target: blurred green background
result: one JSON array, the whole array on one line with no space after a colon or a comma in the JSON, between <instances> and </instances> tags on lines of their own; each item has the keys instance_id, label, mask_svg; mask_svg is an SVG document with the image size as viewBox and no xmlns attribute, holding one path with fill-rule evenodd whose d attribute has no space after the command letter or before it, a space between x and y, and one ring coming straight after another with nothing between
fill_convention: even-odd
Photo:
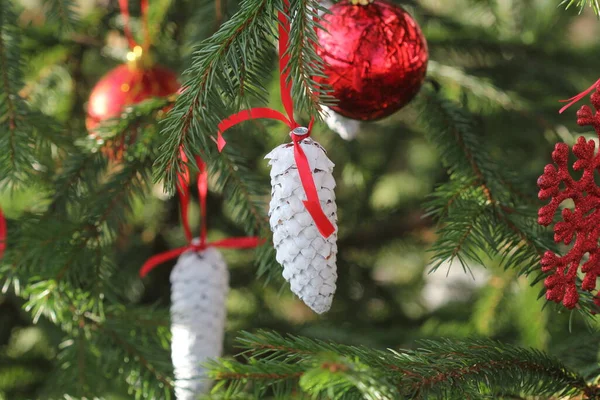
<instances>
[{"instance_id":1,"label":"blurred green background","mask_svg":"<svg viewBox=\"0 0 600 400\"><path fill-rule=\"evenodd\" d=\"M257 279L252 251L225 251L231 274L226 341L227 354L234 354L233 341L237 331L260 328L382 348L411 347L418 338L481 336L550 351L570 363L585 366L587 373L598 372L598 343L582 342L578 335L589 330L581 317L566 311L558 312L538 297L543 287L498 266L500 261L483 256L486 265L470 264L470 274L458 262L447 262L431 275L429 247L436 239L436 225L425 216L427 196L449 176L416 122L416 111L409 105L391 117L375 123L363 123L357 140L346 142L321 123L313 134L336 164L339 223L338 287L331 312L318 317L292 295L284 282ZM557 0L418 0L400 2L421 25L428 42L431 57L427 85L439 85L440 89L480 116L480 134L490 153L520 172L529 197L535 202L536 182L557 140L571 144L580 133L592 138L592 133L575 125L575 106L561 117L557 100L570 97L591 85L600 75L600 23L591 11L564 10ZM123 60L127 47L116 1L76 0L82 21L77 33L58 36L56 25L45 20L44 6L37 0L15 1L23 31L23 55L26 61L26 84L21 93L33 106L65 123L73 140L85 140L84 113L89 92L100 77ZM160 266L142 281L136 272L150 255L185 244L176 198L166 198L159 183L136 203L135 211L118 240L115 257L129 290L124 295L131 304L154 304L165 310L169 304L169 274L173 263ZM23 307L24 301L11 290L0 295L0 400L36 398L36 390L50 382L62 336L59 328L41 318L36 325ZM216 29L218 22L213 1L157 0L151 2L151 25L157 61L180 73L188 66L193 46ZM250 126L251 133L241 140L249 165L259 171L268 186L268 168L262 156L287 137L281 124L268 124ZM232 218L233 206L217 192L211 191L208 202L210 236L214 238L244 234ZM37 187L15 192L0 190L0 202L10 223L25 210L42 210L45 206ZM113 399L129 399L122 384L114 381L101 396ZM273 53L272 104L280 107ZM223 15L231 15L238 7L237 0L224 3ZM198 228L198 207L192 203L191 218ZM138 15L137 5L131 2L132 15Z\"/></svg>"}]
</instances>

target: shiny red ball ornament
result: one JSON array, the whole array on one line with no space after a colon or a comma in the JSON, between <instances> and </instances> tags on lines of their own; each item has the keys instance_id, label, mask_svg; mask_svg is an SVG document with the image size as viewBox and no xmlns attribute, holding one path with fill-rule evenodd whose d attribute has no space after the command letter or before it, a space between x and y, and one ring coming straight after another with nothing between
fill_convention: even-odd
<instances>
[{"instance_id":1,"label":"shiny red ball ornament","mask_svg":"<svg viewBox=\"0 0 600 400\"><path fill-rule=\"evenodd\" d=\"M333 5L330 9L331 14L325 14L322 24L325 30L318 30L319 47L316 49L325 62L324 74L328 77L324 80L333 88L333 96L339 101L332 109L347 117L362 120L374 120L388 116L406 105L418 92L425 78L428 58L427 44L421 30L413 18L401 7L383 0L377 0L367 5L354 5L346 0Z\"/></svg>"},{"instance_id":2,"label":"shiny red ball ornament","mask_svg":"<svg viewBox=\"0 0 600 400\"><path fill-rule=\"evenodd\" d=\"M119 116L127 106L133 105L153 97L164 97L177 93L180 87L175 73L163 67L152 65L147 57L141 57L141 52L136 53L130 52L133 56L129 63L117 67L110 71L96 84L90 96L87 111L86 126L91 137L96 137L95 129L103 121ZM135 139L135 132L127 132L106 142L102 149L103 153L109 158L117 161L121 159L127 146L133 143Z\"/></svg>"},{"instance_id":3,"label":"shiny red ball ornament","mask_svg":"<svg viewBox=\"0 0 600 400\"><path fill-rule=\"evenodd\" d=\"M87 112L86 127L92 136L94 128L102 121L119 116L127 106L132 105L153 97L164 97L176 93L180 87L175 73L163 67L157 66L142 68L126 64L115 68L102 77L93 89L89 99Z\"/></svg>"}]
</instances>

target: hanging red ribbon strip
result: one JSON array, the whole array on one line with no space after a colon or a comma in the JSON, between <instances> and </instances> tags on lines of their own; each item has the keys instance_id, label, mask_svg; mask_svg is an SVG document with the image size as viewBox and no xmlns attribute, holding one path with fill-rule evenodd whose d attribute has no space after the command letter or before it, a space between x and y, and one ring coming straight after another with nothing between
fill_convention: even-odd
<instances>
[{"instance_id":1,"label":"hanging red ribbon strip","mask_svg":"<svg viewBox=\"0 0 600 400\"><path fill-rule=\"evenodd\" d=\"M561 114L567 109L579 101L586 96L592 91L596 88L596 86L600 85L600 79L599 79L592 85L589 88L575 96L569 99L564 100L560 100L560 102L568 102L568 104L567 104L560 109L559 112Z\"/></svg>"},{"instance_id":2,"label":"hanging red ribbon strip","mask_svg":"<svg viewBox=\"0 0 600 400\"><path fill-rule=\"evenodd\" d=\"M5 251L6 247L7 227L6 220L2 211L2 209L0 209L0 259L1 259Z\"/></svg>"},{"instance_id":3,"label":"hanging red ribbon strip","mask_svg":"<svg viewBox=\"0 0 600 400\"><path fill-rule=\"evenodd\" d=\"M124 25L124 32L129 44L130 48L132 49L138 45L133 36L130 26L130 16L128 4L128 0L119 0L119 5L123 19ZM144 42L141 47L145 50L149 49L150 42L150 38L148 20L148 0L140 0L140 6L142 18L142 25L144 38Z\"/></svg>"},{"instance_id":4,"label":"hanging red ribbon strip","mask_svg":"<svg viewBox=\"0 0 600 400\"><path fill-rule=\"evenodd\" d=\"M263 242L257 237L241 237L229 238L213 242L207 242L206 237L206 201L208 189L208 177L206 165L200 157L196 157L196 161L199 169L197 184L200 202L201 223L199 243L194 240L189 222L188 213L190 198L189 188L190 178L189 169L186 167L184 171L178 175L179 184L177 189L179 197L182 222L188 245L153 256L146 261L138 273L143 277L157 266L165 262L176 258L187 251L201 251L209 247L224 248L255 248ZM187 163L187 158L182 150L181 155L183 161Z\"/></svg>"},{"instance_id":5,"label":"hanging red ribbon strip","mask_svg":"<svg viewBox=\"0 0 600 400\"><path fill-rule=\"evenodd\" d=\"M255 108L241 111L220 122L218 126L218 134L217 145L220 152L227 145L222 135L224 131L240 123L248 120L265 118L278 120L284 122L292 130L300 126L294 119L293 113L294 109L291 93L291 84L287 67L290 56L288 50L290 23L286 14L289 12L289 0L284 0L285 13L280 11L278 15L279 25L279 60L281 97L287 116L278 111L268 108ZM303 202L322 236L326 238L335 232L335 228L322 209L308 160L300 144L303 139L309 137L314 121L314 117L312 117L309 124L307 133L302 135L291 134L294 147L294 157L303 188L307 199Z\"/></svg>"}]
</instances>

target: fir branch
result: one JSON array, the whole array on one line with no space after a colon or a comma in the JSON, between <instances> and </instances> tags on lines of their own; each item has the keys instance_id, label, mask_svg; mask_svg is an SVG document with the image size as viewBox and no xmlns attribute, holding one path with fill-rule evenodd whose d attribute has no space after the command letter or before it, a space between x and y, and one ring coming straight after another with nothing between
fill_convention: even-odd
<instances>
[{"instance_id":1,"label":"fir branch","mask_svg":"<svg viewBox=\"0 0 600 400\"><path fill-rule=\"evenodd\" d=\"M264 212L264 204L261 200L266 194L263 182L257 182L257 179L244 164L244 162L240 157L228 152L214 158L213 167L218 171L226 171L226 173L219 174L217 182L219 190L224 191L227 198L231 199L232 203L237 205L237 215L235 215L236 220L245 221L246 231L252 234L257 234L264 235L270 233L268 218Z\"/></svg>"},{"instance_id":2,"label":"fir branch","mask_svg":"<svg viewBox=\"0 0 600 400\"><path fill-rule=\"evenodd\" d=\"M213 158L211 165L211 170L215 169L221 172L216 176L217 190L222 190L226 198L230 199L231 204L235 204L234 213L234 218L244 225L245 231L252 235L257 235L265 240L265 245L261 246L257 251L258 276L264 276L266 281L273 280L277 281L281 279L281 268L275 257L275 253L271 243L271 233L268 218L264 212L265 207L264 200L266 194L264 190L266 186L264 182L260 181L245 165L244 161L239 156L235 155L234 150L228 150Z\"/></svg>"},{"instance_id":3,"label":"fir branch","mask_svg":"<svg viewBox=\"0 0 600 400\"><path fill-rule=\"evenodd\" d=\"M55 23L60 33L70 32L76 29L78 22L78 16L76 10L76 3L72 0L43 0L46 10L46 14L49 22Z\"/></svg>"},{"instance_id":4,"label":"fir branch","mask_svg":"<svg viewBox=\"0 0 600 400\"><path fill-rule=\"evenodd\" d=\"M101 273L103 264L103 254L96 253L98 248L109 246L115 238L114 236L121 224L125 219L125 213L129 210L134 195L139 194L146 188L150 177L143 174L144 169L148 170L152 161L148 159L138 164L132 162L122 171L115 175L104 184L100 186L98 191L90 194L95 198L91 203L88 210L83 212L87 217L80 222L75 224L72 235L79 235L79 239L75 241L76 245L72 247L69 257L63 262L54 278L59 281L66 278L75 278L83 285L83 280L76 278L81 273L70 274L71 269L85 259L96 260L91 264L95 266L94 280L105 275L107 271ZM50 224L56 222L51 220Z\"/></svg>"},{"instance_id":5,"label":"fir branch","mask_svg":"<svg viewBox=\"0 0 600 400\"><path fill-rule=\"evenodd\" d=\"M93 296L73 287L66 282L44 281L36 285L31 285L24 295L29 298L25 309L37 316L43 315L62 328L67 335L61 346L58 360L61 365L56 378L60 385L53 385L46 390L61 396L66 393L75 394L97 394L107 389L106 380L98 379L99 374L109 379L123 380L136 395L151 398L164 398L170 395L173 386L171 366L168 350L169 327L165 322L168 318L164 311L160 311L153 308L125 307L115 304L118 298ZM120 363L121 369L114 368L114 363ZM152 376L149 381L148 374Z\"/></svg>"},{"instance_id":6,"label":"fir branch","mask_svg":"<svg viewBox=\"0 0 600 400\"><path fill-rule=\"evenodd\" d=\"M67 203L72 201L75 197L91 193L93 190L93 184L98 181L99 176L106 167L106 159L100 152L85 152L81 153L70 153L64 162L62 169L55 178L53 183L54 191L48 210L45 215L45 218L51 217L52 213L56 212L58 207L64 211Z\"/></svg>"},{"instance_id":7,"label":"fir branch","mask_svg":"<svg viewBox=\"0 0 600 400\"><path fill-rule=\"evenodd\" d=\"M245 351L241 354L243 361L223 360L211 364L211 376L219 382L214 392L234 398L244 393L259 390L262 394L268 386L274 390L285 390L294 387L306 395L340 399L396 399L402 397L419 399L424 398L462 399L472 397L479 398L485 395L507 393L541 396L582 394L591 399L599 394L597 388L587 385L583 378L563 365L557 360L539 351L520 348L488 340L438 341L423 341L417 350L387 351L323 342L296 336L283 336L272 332L260 331L255 334L243 333L239 340Z\"/></svg>"},{"instance_id":8,"label":"fir branch","mask_svg":"<svg viewBox=\"0 0 600 400\"><path fill-rule=\"evenodd\" d=\"M289 8L289 15L291 26L289 38L289 51L290 59L285 71L289 73L289 78L292 82L292 95L297 111L304 111L313 116L318 116L321 109L319 102L331 103L333 99L315 78L323 77L323 61L316 51L315 45L318 41L316 31L318 18L318 12L321 7L316 0L291 0Z\"/></svg>"},{"instance_id":9,"label":"fir branch","mask_svg":"<svg viewBox=\"0 0 600 400\"><path fill-rule=\"evenodd\" d=\"M19 183L33 174L32 164L34 160L33 151L34 139L32 130L27 119L27 105L20 99L18 92L22 84L21 62L20 55L20 36L18 27L15 25L17 18L13 11L9 0L1 0L0 5L0 148L7 150L0 153L0 182L7 182L13 184Z\"/></svg>"},{"instance_id":10,"label":"fir branch","mask_svg":"<svg viewBox=\"0 0 600 400\"><path fill-rule=\"evenodd\" d=\"M154 118L155 111L163 108L166 103L162 101L151 101L129 109L119 121L110 121L102 127L99 136L108 140L126 134L136 135L136 142L128 148L123 160L109 169L104 156L98 152L99 142L84 139L85 146L73 148L59 174L50 185L55 190L49 194L50 207L42 214L27 213L16 228L11 230L9 250L2 261L3 276L12 281L14 285L27 284L27 290L21 294L27 298L26 310L31 313L35 322L43 315L63 329L77 345L66 345L61 354L65 371L69 371L74 380L66 379L66 372L59 377L66 386L59 389L66 393L92 394L104 392L103 380L93 379L93 374L127 379L127 384L136 395L152 398L164 398L169 395L172 385L167 351L156 352L157 345L165 349L168 331L164 316L155 310L144 310L163 322L151 321L140 313L115 307L121 300L123 278L114 274L115 267L109 256L118 233L131 210L133 199L146 191L158 136L155 127L147 123ZM122 363L124 372L117 374L117 370L98 371L99 366ZM85 337L86 345L82 347L80 339ZM137 331L132 339L132 329ZM43 270L36 269L43 264Z\"/></svg>"},{"instance_id":11,"label":"fir branch","mask_svg":"<svg viewBox=\"0 0 600 400\"><path fill-rule=\"evenodd\" d=\"M17 91L12 88L19 83L20 74L18 56L18 39L15 27L9 24L10 20L16 18L7 0L3 0L0 17L0 67L2 78L2 94L6 115L2 118L8 120L8 128L13 136L16 129L16 123L17 117L15 101ZM11 158L14 159L14 140L11 136L10 145Z\"/></svg>"},{"instance_id":12,"label":"fir branch","mask_svg":"<svg viewBox=\"0 0 600 400\"><path fill-rule=\"evenodd\" d=\"M488 157L479 137L475 134L476 130L474 123L467 113L431 91L425 91L428 100L424 106L425 110L423 116L428 126L429 137L440 150L444 162L450 169L452 181L437 190L429 205L429 214L437 216L439 221L448 223L438 231L440 238L431 250L435 253L436 266L449 259L458 257L465 269L466 265L462 257L463 254L482 263L476 251L480 249L485 250L497 248L492 235L486 232L488 223L494 224L495 207L502 206L498 199L504 200L504 192L499 185L500 177L496 163Z\"/></svg>"},{"instance_id":13,"label":"fir branch","mask_svg":"<svg viewBox=\"0 0 600 400\"><path fill-rule=\"evenodd\" d=\"M51 166L51 144L68 147L64 138L60 134L56 121L31 108L30 104L26 102L20 97L19 92L23 85L23 79L21 55L21 31L17 25L18 19L9 0L1 0L0 5L0 148L5 149L0 154L0 183L16 187L34 177L39 184L40 170L49 170Z\"/></svg>"},{"instance_id":14,"label":"fir branch","mask_svg":"<svg viewBox=\"0 0 600 400\"><path fill-rule=\"evenodd\" d=\"M568 9L573 6L579 8L579 13L583 12L584 8L588 6L593 9L594 13L600 18L600 2L597 0L562 0L560 4L561 5L565 6L565 9Z\"/></svg>"},{"instance_id":15,"label":"fir branch","mask_svg":"<svg viewBox=\"0 0 600 400\"><path fill-rule=\"evenodd\" d=\"M115 385L127 384L129 395L134 395L138 398L170 398L173 387L172 369L167 349L168 337L168 328L151 324L141 326L131 322L140 320L138 314L143 312L163 318L162 313L152 309L140 309L126 310L122 307L111 306L101 299L67 298L68 288L63 286L63 291L57 295L64 297L69 311L65 317L73 320L73 324L63 324L63 329L67 335L60 347L58 361L61 366L55 373L54 383L45 389L46 398L61 398L66 394L92 396L113 389ZM108 306L108 311L105 315L97 311ZM91 308L90 303L96 304L96 313ZM121 366L117 369L113 368L116 362ZM100 375L108 379L99 379Z\"/></svg>"},{"instance_id":16,"label":"fir branch","mask_svg":"<svg viewBox=\"0 0 600 400\"><path fill-rule=\"evenodd\" d=\"M448 81L458 85L466 91L473 94L479 98L488 100L508 110L516 110L522 108L523 104L523 100L516 97L515 94L505 92L493 84L479 77L467 73L459 67L441 64L431 59L428 63L428 76L431 78L439 79Z\"/></svg>"},{"instance_id":17,"label":"fir branch","mask_svg":"<svg viewBox=\"0 0 600 400\"><path fill-rule=\"evenodd\" d=\"M446 214L451 221L450 208L459 209L455 203L458 197L470 198L479 203L479 207L492 207L492 211L522 239L525 233L519 231L506 215L514 212L514 199L512 199L512 191L505 186L509 179L501 173L497 162L491 158L480 137L475 133L477 129L472 117L464 110L431 91L427 91L426 96L428 100L423 117L427 118L428 131L431 139L439 148L445 164L450 168L451 176L451 182L438 189L434 198L440 199L431 203L430 214L437 215L440 221ZM439 131L431 131L440 125L446 128ZM490 247L495 248L498 243L490 243ZM440 208L442 201L447 202Z\"/></svg>"},{"instance_id":18,"label":"fir branch","mask_svg":"<svg viewBox=\"0 0 600 400\"><path fill-rule=\"evenodd\" d=\"M423 90L425 102L420 103L423 108L423 121L428 128L428 132L433 143L439 148L444 164L450 168L450 172L463 177L474 176L490 201L491 192L494 188L490 186L497 182L499 176L495 162L487 156L485 150L481 144L481 139L477 133L477 127L473 119L467 112L431 90ZM440 131L438 127L444 127Z\"/></svg>"},{"instance_id":19,"label":"fir branch","mask_svg":"<svg viewBox=\"0 0 600 400\"><path fill-rule=\"evenodd\" d=\"M111 137L106 130L113 128L112 135L135 134L137 138L136 144L129 147L127 158L108 174L106 159L95 151L99 145L96 141L85 140L93 149L80 148L78 153L70 154L63 170L54 181L55 192L50 200L50 205L46 212L40 215L30 214L23 218L21 225L11 233L10 248L6 255L7 264L12 265L11 272L13 280L17 275L26 280L30 279L29 272L57 247L62 250L49 259L44 260L45 268L42 277L60 281L64 279L77 286L103 291L112 290L114 284L104 285L114 272L114 266L106 256L105 251L111 251L116 236L130 211L134 198L143 196L148 186L154 154L152 150L156 142L156 130L145 124L159 105L165 105L163 100L157 104L149 103L131 109L119 123L106 125L98 135L105 138ZM134 129L143 125L144 129ZM93 274L85 273L93 270Z\"/></svg>"},{"instance_id":20,"label":"fir branch","mask_svg":"<svg viewBox=\"0 0 600 400\"><path fill-rule=\"evenodd\" d=\"M100 330L101 332L106 333L115 344L123 349L127 354L132 357L134 361L139 363L141 367L151 373L167 390L172 389L174 385L171 378L167 377L164 373L155 368L153 364L147 360L142 351L138 348L137 348L115 332L100 325L96 325ZM136 382L136 386L143 388L142 382Z\"/></svg>"},{"instance_id":21,"label":"fir branch","mask_svg":"<svg viewBox=\"0 0 600 400\"><path fill-rule=\"evenodd\" d=\"M448 216L447 223L439 228L437 232L439 237L430 250L435 254L432 269L433 272L446 261L452 261L457 258L466 273L469 269L467 260L473 260L481 264L485 264L478 253L482 249L487 249L489 245L481 238L484 236L485 224L489 222L490 212L489 208L483 207L476 202L470 201L455 201L457 212L453 213Z\"/></svg>"},{"instance_id":22,"label":"fir branch","mask_svg":"<svg viewBox=\"0 0 600 400\"><path fill-rule=\"evenodd\" d=\"M273 12L272 0L249 1L245 0L241 5L239 10L231 19L224 23L216 33L201 44L195 52L192 66L185 72L190 77L183 85L186 89L177 101L164 123L161 136L166 137L160 149L160 155L156 163L155 180L164 178L166 190L173 192L177 174L182 171L183 164L179 157L179 152L182 147L188 155L196 154L214 145L209 138L216 133L216 125L227 116L226 111L231 107L240 108L242 104L247 105L247 98L257 98L263 100L266 92L263 86L263 80L271 71L263 64L264 54L271 51Z\"/></svg>"},{"instance_id":23,"label":"fir branch","mask_svg":"<svg viewBox=\"0 0 600 400\"><path fill-rule=\"evenodd\" d=\"M436 217L441 226L438 230L439 238L432 247L435 269L445 261L457 258L465 270L469 267L465 259L471 259L484 264L479 254L498 255L504 267L517 269L519 275L535 274L535 281L539 281L541 275L539 260L544 251L556 247L536 222L537 218L535 209L528 204L529 199L514 195L514 174L502 167L490 156L480 137L476 134L477 128L473 117L467 112L430 90L425 90L424 118L430 139L440 150L443 161L450 171L450 181L437 189L428 204L428 213ZM590 317L593 305L589 294L579 291L583 299L578 310ZM433 130L437 127L445 127L440 130Z\"/></svg>"}]
</instances>

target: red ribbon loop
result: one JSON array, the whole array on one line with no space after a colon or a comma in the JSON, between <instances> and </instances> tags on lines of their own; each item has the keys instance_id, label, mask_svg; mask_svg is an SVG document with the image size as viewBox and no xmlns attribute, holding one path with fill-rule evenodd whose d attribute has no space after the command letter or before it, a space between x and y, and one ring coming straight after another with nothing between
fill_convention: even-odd
<instances>
[{"instance_id":1,"label":"red ribbon loop","mask_svg":"<svg viewBox=\"0 0 600 400\"><path fill-rule=\"evenodd\" d=\"M586 96L592 91L599 85L600 85L600 79L598 79L594 84L589 87L589 88L575 96L569 99L563 100L559 100L559 102L569 102L558 111L561 115L563 112Z\"/></svg>"},{"instance_id":2,"label":"red ribbon loop","mask_svg":"<svg viewBox=\"0 0 600 400\"><path fill-rule=\"evenodd\" d=\"M128 4L128 0L119 0L119 5L123 19L124 25L124 32L129 44L131 49L138 45L131 31L130 24L130 16ZM144 38L144 43L141 47L145 50L149 49L150 42L150 38L148 22L148 0L140 0L140 6L142 18L142 22Z\"/></svg>"},{"instance_id":3,"label":"red ribbon loop","mask_svg":"<svg viewBox=\"0 0 600 400\"><path fill-rule=\"evenodd\" d=\"M283 122L292 129L296 127L295 122L293 123L283 114L281 112L268 108L253 108L249 110L244 110L232 115L229 117L221 121L218 126L218 133L217 146L220 153L225 146L227 144L222 135L223 132L232 127L244 121L255 119L275 119Z\"/></svg>"},{"instance_id":4,"label":"red ribbon loop","mask_svg":"<svg viewBox=\"0 0 600 400\"><path fill-rule=\"evenodd\" d=\"M6 220L2 211L2 209L0 209L0 259L3 257L6 247L7 227Z\"/></svg>"},{"instance_id":5,"label":"red ribbon loop","mask_svg":"<svg viewBox=\"0 0 600 400\"><path fill-rule=\"evenodd\" d=\"M161 253L151 257L147 260L139 271L140 277L144 277L153 269L157 266L165 262L176 258L185 252L190 251L194 251L198 252L204 250L209 247L222 248L254 248L264 242L257 237L241 237L229 238L211 242L206 242L206 201L208 189L208 175L205 162L199 157L195 157L199 170L197 185L200 200L201 224L199 240L195 240L192 234L188 216L188 212L190 200L189 186L190 180L190 174L188 166L178 176L178 180L179 184L177 188L179 197L182 222L185 234L188 244L182 247ZM181 150L181 157L184 162L188 161L185 153Z\"/></svg>"},{"instance_id":6,"label":"red ribbon loop","mask_svg":"<svg viewBox=\"0 0 600 400\"><path fill-rule=\"evenodd\" d=\"M288 50L290 23L287 15L289 0L284 0L284 4L286 13L280 11L278 15L279 25L279 54L280 84L281 97L287 116L278 111L268 108L255 108L241 111L220 122L218 126L217 143L218 150L222 151L226 144L222 134L228 129L244 121L263 118L282 121L292 130L300 126L293 117L293 102L291 94L291 82L289 78L288 64L290 56ZM303 135L291 134L294 146L294 157L303 188L307 198L303 203L313 220L321 235L327 238L334 232L335 228L322 209L308 160L300 144L302 139L309 137L314 121L314 117L312 117L309 124L307 133Z\"/></svg>"}]
</instances>

